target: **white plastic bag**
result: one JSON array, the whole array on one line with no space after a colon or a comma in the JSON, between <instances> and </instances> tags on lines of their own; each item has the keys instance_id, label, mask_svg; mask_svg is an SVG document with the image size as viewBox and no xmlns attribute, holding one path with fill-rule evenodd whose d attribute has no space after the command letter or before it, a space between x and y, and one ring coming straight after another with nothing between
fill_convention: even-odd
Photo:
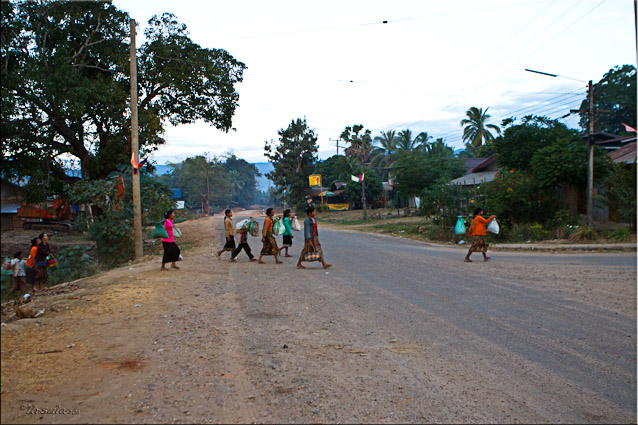
<instances>
[{"instance_id":1,"label":"white plastic bag","mask_svg":"<svg viewBox=\"0 0 638 425\"><path fill-rule=\"evenodd\" d=\"M301 226L299 221L298 221L297 217L293 217L292 221L291 222L291 226L292 230L299 231L301 230Z\"/></svg>"},{"instance_id":2,"label":"white plastic bag","mask_svg":"<svg viewBox=\"0 0 638 425\"><path fill-rule=\"evenodd\" d=\"M248 230L250 229L250 225L251 219L247 218L249 219L244 219L238 222L235 227L235 230Z\"/></svg>"},{"instance_id":3,"label":"white plastic bag","mask_svg":"<svg viewBox=\"0 0 638 425\"><path fill-rule=\"evenodd\" d=\"M493 219L492 219L488 225L487 230L488 231L492 233L497 234L499 233L499 226L495 218Z\"/></svg>"}]
</instances>

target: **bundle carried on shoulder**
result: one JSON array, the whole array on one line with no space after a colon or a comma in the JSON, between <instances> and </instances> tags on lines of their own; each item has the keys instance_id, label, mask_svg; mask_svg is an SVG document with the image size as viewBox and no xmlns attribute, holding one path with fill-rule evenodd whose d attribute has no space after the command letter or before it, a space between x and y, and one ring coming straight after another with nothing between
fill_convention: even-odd
<instances>
[{"instance_id":1,"label":"bundle carried on shoulder","mask_svg":"<svg viewBox=\"0 0 638 425\"><path fill-rule=\"evenodd\" d=\"M273 233L274 235L279 236L283 235L284 231L285 231L285 227L282 222L280 218L275 218L273 222Z\"/></svg>"},{"instance_id":2,"label":"bundle carried on shoulder","mask_svg":"<svg viewBox=\"0 0 638 425\"><path fill-rule=\"evenodd\" d=\"M235 227L236 231L243 230L254 236L259 236L259 224L253 217L249 217L251 218L244 219L238 222Z\"/></svg>"},{"instance_id":3,"label":"bundle carried on shoulder","mask_svg":"<svg viewBox=\"0 0 638 425\"><path fill-rule=\"evenodd\" d=\"M165 222L161 221L156 223L154 232L152 237L155 238L168 239L168 234L165 228L164 227L164 223Z\"/></svg>"}]
</instances>

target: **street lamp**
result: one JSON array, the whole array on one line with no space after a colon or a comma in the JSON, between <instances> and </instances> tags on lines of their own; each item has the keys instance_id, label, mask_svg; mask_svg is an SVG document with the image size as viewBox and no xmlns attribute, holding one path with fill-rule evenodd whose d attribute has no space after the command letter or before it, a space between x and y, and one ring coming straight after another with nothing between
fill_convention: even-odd
<instances>
[{"instance_id":1,"label":"street lamp","mask_svg":"<svg viewBox=\"0 0 638 425\"><path fill-rule=\"evenodd\" d=\"M586 205L586 225L591 226L592 225L593 203L593 176L594 154L594 145L593 141L594 125L594 116L593 89L592 80L589 80L588 85L588 92L589 104L588 119L589 123L588 130L588 164L587 185L586 194L587 198ZM529 69L525 69L525 71L536 73L552 77L559 77L582 82L586 81L577 79L539 71Z\"/></svg>"}]
</instances>

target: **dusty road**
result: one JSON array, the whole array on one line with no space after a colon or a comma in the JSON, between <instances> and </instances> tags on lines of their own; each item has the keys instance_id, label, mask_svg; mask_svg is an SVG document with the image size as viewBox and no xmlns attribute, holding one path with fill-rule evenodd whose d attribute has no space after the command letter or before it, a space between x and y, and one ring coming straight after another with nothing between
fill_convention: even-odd
<instances>
[{"instance_id":1,"label":"dusty road","mask_svg":"<svg viewBox=\"0 0 638 425\"><path fill-rule=\"evenodd\" d=\"M265 257L266 265L250 263L242 252L237 263L229 263L227 252L221 261L212 253L222 245L219 216L180 224L185 237L177 242L187 249L179 271L160 272L157 257L59 288L35 299L32 308L46 310L42 317L11 322L2 328L2 423L431 423L636 423L636 254L571 254L493 253L493 262L462 263L464 249L435 247L412 241L320 228L320 235L331 269L312 264L305 270L295 269L296 256L276 266L272 257ZM300 252L301 234L296 234L292 254ZM259 253L260 239L249 238L254 252Z\"/></svg>"}]
</instances>

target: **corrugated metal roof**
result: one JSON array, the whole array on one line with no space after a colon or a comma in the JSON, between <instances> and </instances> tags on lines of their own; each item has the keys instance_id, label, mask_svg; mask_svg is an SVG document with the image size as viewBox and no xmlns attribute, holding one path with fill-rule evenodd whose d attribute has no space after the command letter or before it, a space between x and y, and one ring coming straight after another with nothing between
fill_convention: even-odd
<instances>
[{"instance_id":1,"label":"corrugated metal roof","mask_svg":"<svg viewBox=\"0 0 638 425\"><path fill-rule=\"evenodd\" d=\"M636 161L637 155L637 143L633 142L609 153L609 157L616 163L626 163L630 164Z\"/></svg>"},{"instance_id":2,"label":"corrugated metal roof","mask_svg":"<svg viewBox=\"0 0 638 425\"><path fill-rule=\"evenodd\" d=\"M453 185L471 186L493 181L495 177L499 170L493 170L491 171L481 171L468 174L453 180L447 184Z\"/></svg>"}]
</instances>

